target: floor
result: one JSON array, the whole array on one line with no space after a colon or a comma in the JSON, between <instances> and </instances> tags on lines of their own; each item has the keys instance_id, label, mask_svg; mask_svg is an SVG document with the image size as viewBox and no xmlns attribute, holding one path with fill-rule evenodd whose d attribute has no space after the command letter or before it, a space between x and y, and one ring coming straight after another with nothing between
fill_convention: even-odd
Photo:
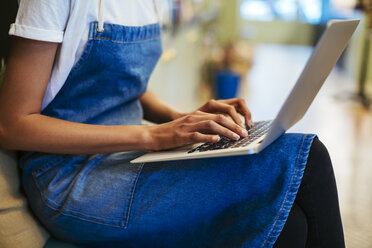
<instances>
[{"instance_id":1,"label":"floor","mask_svg":"<svg viewBox=\"0 0 372 248\"><path fill-rule=\"evenodd\" d=\"M372 187L372 110L365 110L357 104L349 99L349 94L354 91L355 82L336 68L329 77L310 108L304 118L289 131L296 132L316 133L329 150L334 167L338 187L341 212L344 226L346 245L350 248L372 248L372 195L369 191ZM311 53L312 49L308 47L269 45L260 45L255 48L254 64L248 78L241 86L240 95L245 98L256 120L271 118L275 116L301 71Z\"/></svg>"}]
</instances>

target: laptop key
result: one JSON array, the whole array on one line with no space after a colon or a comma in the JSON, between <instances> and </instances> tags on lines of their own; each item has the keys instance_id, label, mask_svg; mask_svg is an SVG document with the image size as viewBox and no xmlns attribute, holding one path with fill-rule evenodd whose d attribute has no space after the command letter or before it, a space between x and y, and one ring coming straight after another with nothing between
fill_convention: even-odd
<instances>
[{"instance_id":1,"label":"laptop key","mask_svg":"<svg viewBox=\"0 0 372 248\"><path fill-rule=\"evenodd\" d=\"M230 148L234 148L245 147L249 145L264 134L265 134L271 125L272 121L270 120L271 121L266 121L256 122L253 127L249 128L248 131L248 136L244 138L240 138L239 140L235 141L223 136L217 143L205 143L187 152L189 153L200 152L215 150L225 149Z\"/></svg>"}]
</instances>

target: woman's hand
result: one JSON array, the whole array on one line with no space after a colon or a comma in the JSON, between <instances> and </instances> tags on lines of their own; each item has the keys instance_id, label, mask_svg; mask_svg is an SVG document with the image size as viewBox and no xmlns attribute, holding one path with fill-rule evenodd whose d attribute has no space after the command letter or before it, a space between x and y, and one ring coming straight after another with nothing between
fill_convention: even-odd
<instances>
[{"instance_id":1,"label":"woman's hand","mask_svg":"<svg viewBox=\"0 0 372 248\"><path fill-rule=\"evenodd\" d=\"M240 98L233 98L235 99L221 100L211 100L209 101L204 105L200 108L198 110L209 113L218 113L223 114L228 116L236 123L242 127L245 128L244 124L240 118L239 114L243 116L245 121L246 122L244 123L250 127L254 124L253 123L251 119L251 113L247 107L244 99Z\"/></svg>"},{"instance_id":2,"label":"woman's hand","mask_svg":"<svg viewBox=\"0 0 372 248\"><path fill-rule=\"evenodd\" d=\"M150 144L149 150L162 150L181 146L189 143L206 142L214 143L219 141L221 135L237 141L241 137L246 137L248 134L246 129L236 123L234 119L232 120L221 113L227 113L235 119L237 115L235 108L232 110L223 104L215 104L214 100L212 104L208 103L201 108L207 111L217 110L220 114L209 113L198 110L168 123L148 127L150 140L149 140L148 144Z\"/></svg>"}]
</instances>

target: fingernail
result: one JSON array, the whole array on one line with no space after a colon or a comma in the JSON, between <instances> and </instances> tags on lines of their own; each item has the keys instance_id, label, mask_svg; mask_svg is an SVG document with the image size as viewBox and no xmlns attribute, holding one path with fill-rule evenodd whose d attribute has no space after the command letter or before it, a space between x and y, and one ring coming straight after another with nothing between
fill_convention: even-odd
<instances>
[{"instance_id":1,"label":"fingernail","mask_svg":"<svg viewBox=\"0 0 372 248\"><path fill-rule=\"evenodd\" d=\"M218 142L220 139L220 137L218 136L214 136L213 139L214 142Z\"/></svg>"},{"instance_id":2,"label":"fingernail","mask_svg":"<svg viewBox=\"0 0 372 248\"><path fill-rule=\"evenodd\" d=\"M235 140L239 140L240 138L240 136L234 133L233 136Z\"/></svg>"},{"instance_id":3,"label":"fingernail","mask_svg":"<svg viewBox=\"0 0 372 248\"><path fill-rule=\"evenodd\" d=\"M253 125L253 121L251 120L249 120L248 124L251 128Z\"/></svg>"},{"instance_id":4,"label":"fingernail","mask_svg":"<svg viewBox=\"0 0 372 248\"><path fill-rule=\"evenodd\" d=\"M248 136L248 133L246 129L242 129L242 134L244 137Z\"/></svg>"}]
</instances>

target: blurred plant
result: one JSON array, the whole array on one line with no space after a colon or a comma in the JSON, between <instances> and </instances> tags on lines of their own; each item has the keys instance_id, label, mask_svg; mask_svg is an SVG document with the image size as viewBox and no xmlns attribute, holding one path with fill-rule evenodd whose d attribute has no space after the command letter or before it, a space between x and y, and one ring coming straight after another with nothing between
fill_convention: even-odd
<instances>
[{"instance_id":1,"label":"blurred plant","mask_svg":"<svg viewBox=\"0 0 372 248\"><path fill-rule=\"evenodd\" d=\"M208 98L214 98L216 92L216 76L223 71L238 75L242 80L244 82L248 73L252 67L254 50L253 44L246 40L236 40L231 42L224 46L218 45L217 38L217 33L216 29L210 28L205 34L203 42L204 64L202 68L202 77L203 99L208 100Z\"/></svg>"},{"instance_id":2,"label":"blurred plant","mask_svg":"<svg viewBox=\"0 0 372 248\"><path fill-rule=\"evenodd\" d=\"M253 50L254 52L253 46L246 41L238 40L228 44L224 49L224 55L222 63L222 68L219 69L229 70L240 75L243 79L249 71L252 65L253 57Z\"/></svg>"},{"instance_id":3,"label":"blurred plant","mask_svg":"<svg viewBox=\"0 0 372 248\"><path fill-rule=\"evenodd\" d=\"M221 47L215 44L209 44L208 49L204 49L205 55L205 61L203 69L203 77L205 82L213 83L214 79L214 75L217 70L226 70L231 71L237 74L242 78L245 78L252 66L253 62L254 49L253 45L248 42L244 40L239 40L232 42L223 47Z\"/></svg>"}]
</instances>

